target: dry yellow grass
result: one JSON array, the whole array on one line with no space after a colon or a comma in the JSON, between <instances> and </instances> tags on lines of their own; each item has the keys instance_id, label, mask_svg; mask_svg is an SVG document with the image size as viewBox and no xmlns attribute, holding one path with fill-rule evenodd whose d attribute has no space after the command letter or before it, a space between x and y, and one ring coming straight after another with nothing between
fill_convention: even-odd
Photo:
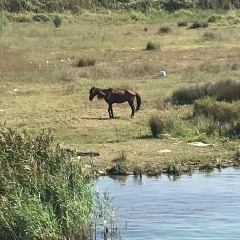
<instances>
[{"instance_id":1,"label":"dry yellow grass","mask_svg":"<svg viewBox=\"0 0 240 240\"><path fill-rule=\"evenodd\" d=\"M147 24L128 22L124 25L121 18L118 24L104 24L103 20L97 21L98 17L91 16L91 21L79 17L71 21L65 21L60 28L55 29L51 23L8 23L5 31L1 33L0 60L1 83L0 92L0 110L1 123L5 122L10 127L25 130L34 134L45 128L52 128L57 140L64 147L73 148L79 151L100 151L100 156L94 159L94 163L100 170L112 165L112 161L122 150L126 152L130 165L151 163L163 165L172 160L184 162L229 159L236 151L238 147L238 142L223 143L219 141L216 145L205 148L199 148L191 146L180 139L174 139L168 136L163 139L152 139L148 137L151 133L148 125L149 117L159 111L156 107L156 101L169 95L172 91L180 86L230 78L238 81L240 70L239 65L239 26L226 27L222 26L211 26L207 29L196 29L179 28L174 21ZM127 103L112 106L117 119L108 119L107 104L94 98L92 103L88 99L88 93L91 86L102 87L132 87L140 93L143 101L141 109L136 115L134 119L130 119L130 109ZM191 105L161 110L162 117L173 117L177 119L192 113ZM91 58L96 60L96 65L92 67L82 68L73 67L74 63L81 58ZM144 51L148 41L159 43L160 49L152 51ZM158 34L159 25L172 27L172 32L168 34ZM217 38L211 39L204 39L205 32L213 32ZM166 70L167 75L164 79L159 77L160 69ZM170 153L160 153L165 149L170 149ZM148 31L143 31L146 26Z\"/></svg>"}]
</instances>

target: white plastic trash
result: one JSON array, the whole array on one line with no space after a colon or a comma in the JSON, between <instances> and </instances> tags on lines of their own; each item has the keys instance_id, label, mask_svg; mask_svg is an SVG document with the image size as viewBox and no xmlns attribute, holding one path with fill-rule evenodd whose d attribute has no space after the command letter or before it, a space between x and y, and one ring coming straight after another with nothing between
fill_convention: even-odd
<instances>
[{"instance_id":1,"label":"white plastic trash","mask_svg":"<svg viewBox=\"0 0 240 240\"><path fill-rule=\"evenodd\" d=\"M161 70L160 73L161 78L162 77L166 76L166 72Z\"/></svg>"}]
</instances>

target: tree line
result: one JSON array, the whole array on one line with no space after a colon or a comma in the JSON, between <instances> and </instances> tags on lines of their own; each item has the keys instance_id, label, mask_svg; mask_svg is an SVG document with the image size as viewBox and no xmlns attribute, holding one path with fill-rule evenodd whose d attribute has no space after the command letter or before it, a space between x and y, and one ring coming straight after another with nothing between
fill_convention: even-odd
<instances>
[{"instance_id":1,"label":"tree line","mask_svg":"<svg viewBox=\"0 0 240 240\"><path fill-rule=\"evenodd\" d=\"M194 8L206 10L206 9L213 10L228 10L233 8L240 9L240 0L178 0L116 0L0 0L0 11L15 12L15 13L27 11L38 12L60 12L69 11L73 13L80 13L83 9L87 9L93 11L103 8L115 10L119 9L130 10L135 10L145 12L155 9L162 9L171 12L181 9L192 9Z\"/></svg>"}]
</instances>

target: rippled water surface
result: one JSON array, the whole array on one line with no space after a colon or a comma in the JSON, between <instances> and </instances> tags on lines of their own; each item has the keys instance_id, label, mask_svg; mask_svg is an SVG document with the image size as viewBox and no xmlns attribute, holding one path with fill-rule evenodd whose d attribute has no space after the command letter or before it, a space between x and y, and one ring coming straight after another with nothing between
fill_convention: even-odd
<instances>
[{"instance_id":1,"label":"rippled water surface","mask_svg":"<svg viewBox=\"0 0 240 240\"><path fill-rule=\"evenodd\" d=\"M134 179L134 176L123 177L119 179L115 179L108 177L103 177L99 178L97 185L100 192L107 189L109 196L115 198L111 201L111 205L117 208L117 220L120 231L119 237L114 237L109 234L108 239L136 240L151 239L177 240L198 239L225 240L240 239L240 170L228 168L221 171L215 170L214 172L206 174L197 172L190 176L184 175L177 179L171 179L164 175L158 178L142 176L142 180ZM101 239L101 235L97 238Z\"/></svg>"}]
</instances>

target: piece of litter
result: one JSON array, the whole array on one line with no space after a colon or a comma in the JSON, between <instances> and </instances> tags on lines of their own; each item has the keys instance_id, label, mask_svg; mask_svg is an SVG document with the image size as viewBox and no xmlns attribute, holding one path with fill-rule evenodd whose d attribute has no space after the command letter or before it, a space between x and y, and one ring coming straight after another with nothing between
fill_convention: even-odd
<instances>
[{"instance_id":1,"label":"piece of litter","mask_svg":"<svg viewBox=\"0 0 240 240\"><path fill-rule=\"evenodd\" d=\"M193 143L188 143L188 144L193 146L200 147L210 146L213 144L208 144L200 142L191 142Z\"/></svg>"},{"instance_id":2,"label":"piece of litter","mask_svg":"<svg viewBox=\"0 0 240 240\"><path fill-rule=\"evenodd\" d=\"M173 150L166 149L164 149L157 152L161 153L169 153Z\"/></svg>"}]
</instances>

